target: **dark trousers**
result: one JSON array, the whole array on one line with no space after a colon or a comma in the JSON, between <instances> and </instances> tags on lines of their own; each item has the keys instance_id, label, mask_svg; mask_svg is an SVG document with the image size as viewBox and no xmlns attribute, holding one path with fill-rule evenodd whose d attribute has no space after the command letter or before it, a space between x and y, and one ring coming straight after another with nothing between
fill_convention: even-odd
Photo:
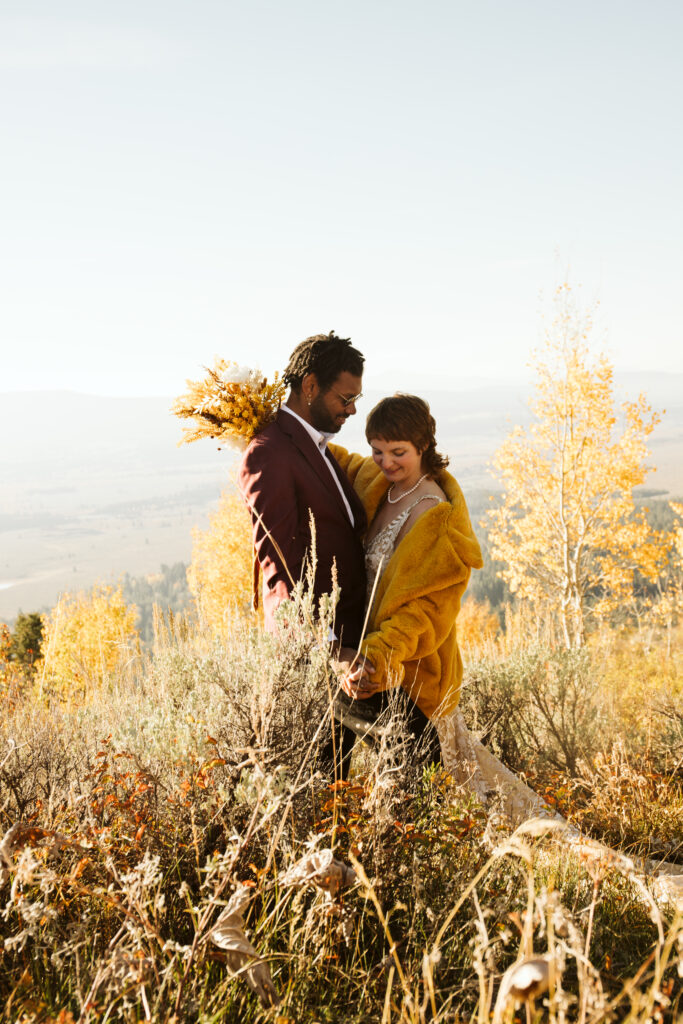
<instances>
[{"instance_id":1,"label":"dark trousers","mask_svg":"<svg viewBox=\"0 0 683 1024\"><path fill-rule=\"evenodd\" d=\"M401 715L405 723L405 728L415 752L414 764L428 765L441 763L441 753L438 735L433 724L403 689L397 691L387 690L379 692L366 699L355 702L359 714L363 717L376 719L389 708L397 710ZM336 758L336 778L347 779L353 748L357 737L353 731L333 719L334 737L334 754L331 734L321 751L321 760L326 767L334 767Z\"/></svg>"}]
</instances>

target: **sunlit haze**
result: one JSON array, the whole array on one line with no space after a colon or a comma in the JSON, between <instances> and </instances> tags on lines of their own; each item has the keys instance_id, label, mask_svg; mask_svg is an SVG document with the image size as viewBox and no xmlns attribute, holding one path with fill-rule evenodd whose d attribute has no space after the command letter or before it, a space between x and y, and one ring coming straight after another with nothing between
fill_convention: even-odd
<instances>
[{"instance_id":1,"label":"sunlit haze","mask_svg":"<svg viewBox=\"0 0 683 1024\"><path fill-rule=\"evenodd\" d=\"M367 386L379 389L524 376L530 349L539 342L553 287L568 273L587 304L600 300L597 339L621 369L683 370L679 283L683 279L680 115L683 9L676 3L423 2L329 4L304 0L244 3L29 3L4 13L0 25L0 91L3 108L2 258L0 320L4 354L0 390L69 389L104 395L174 395L217 354L274 371L303 336L332 329L351 337L367 356Z\"/></svg>"}]
</instances>

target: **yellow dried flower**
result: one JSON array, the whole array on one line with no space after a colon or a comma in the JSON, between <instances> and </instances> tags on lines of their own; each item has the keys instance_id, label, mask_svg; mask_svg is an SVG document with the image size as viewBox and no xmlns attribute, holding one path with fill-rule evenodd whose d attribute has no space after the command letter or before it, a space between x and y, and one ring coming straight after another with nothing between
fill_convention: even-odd
<instances>
[{"instance_id":1,"label":"yellow dried flower","mask_svg":"<svg viewBox=\"0 0 683 1024\"><path fill-rule=\"evenodd\" d=\"M180 444L208 437L242 448L272 420L284 396L286 388L276 372L272 384L257 371L217 358L213 369L207 369L207 376L201 381L187 381L188 393L177 399L173 406L173 412L179 417L194 420L194 425L186 429Z\"/></svg>"}]
</instances>

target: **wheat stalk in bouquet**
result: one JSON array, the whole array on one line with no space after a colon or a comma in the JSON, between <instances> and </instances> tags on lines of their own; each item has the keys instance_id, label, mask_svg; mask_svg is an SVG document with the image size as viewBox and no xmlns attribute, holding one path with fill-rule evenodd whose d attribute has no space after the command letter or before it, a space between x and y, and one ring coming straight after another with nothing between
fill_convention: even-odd
<instances>
[{"instance_id":1,"label":"wheat stalk in bouquet","mask_svg":"<svg viewBox=\"0 0 683 1024\"><path fill-rule=\"evenodd\" d=\"M244 449L255 435L261 431L274 417L287 388L276 372L273 383L269 383L259 370L239 365L234 362L217 358L213 368L207 368L207 376L201 381L187 380L188 392L175 401L172 410L179 417L193 420L195 425L185 428L180 444L189 443L206 437L219 440L239 449Z\"/></svg>"}]
</instances>

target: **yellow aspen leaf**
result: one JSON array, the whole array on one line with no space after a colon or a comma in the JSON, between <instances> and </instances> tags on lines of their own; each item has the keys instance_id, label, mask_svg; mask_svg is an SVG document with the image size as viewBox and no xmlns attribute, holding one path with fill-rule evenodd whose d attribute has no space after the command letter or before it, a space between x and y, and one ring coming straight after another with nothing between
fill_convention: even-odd
<instances>
[{"instance_id":1,"label":"yellow aspen leaf","mask_svg":"<svg viewBox=\"0 0 683 1024\"><path fill-rule=\"evenodd\" d=\"M535 392L529 404L533 420L528 430L516 425L495 455L494 467L505 489L501 505L489 512L492 556L506 564L501 574L515 594L540 608L555 611L567 647L582 645L587 618L610 615L632 593L636 574L655 580L666 559L666 545L649 527L643 512L635 509L633 489L643 483L649 470L647 440L660 418L651 408L643 394L616 407L613 384L613 367L605 354L592 354L585 342L592 328L592 315L581 313L566 282L555 293L555 317L547 332L543 348L534 354Z\"/></svg>"}]
</instances>

